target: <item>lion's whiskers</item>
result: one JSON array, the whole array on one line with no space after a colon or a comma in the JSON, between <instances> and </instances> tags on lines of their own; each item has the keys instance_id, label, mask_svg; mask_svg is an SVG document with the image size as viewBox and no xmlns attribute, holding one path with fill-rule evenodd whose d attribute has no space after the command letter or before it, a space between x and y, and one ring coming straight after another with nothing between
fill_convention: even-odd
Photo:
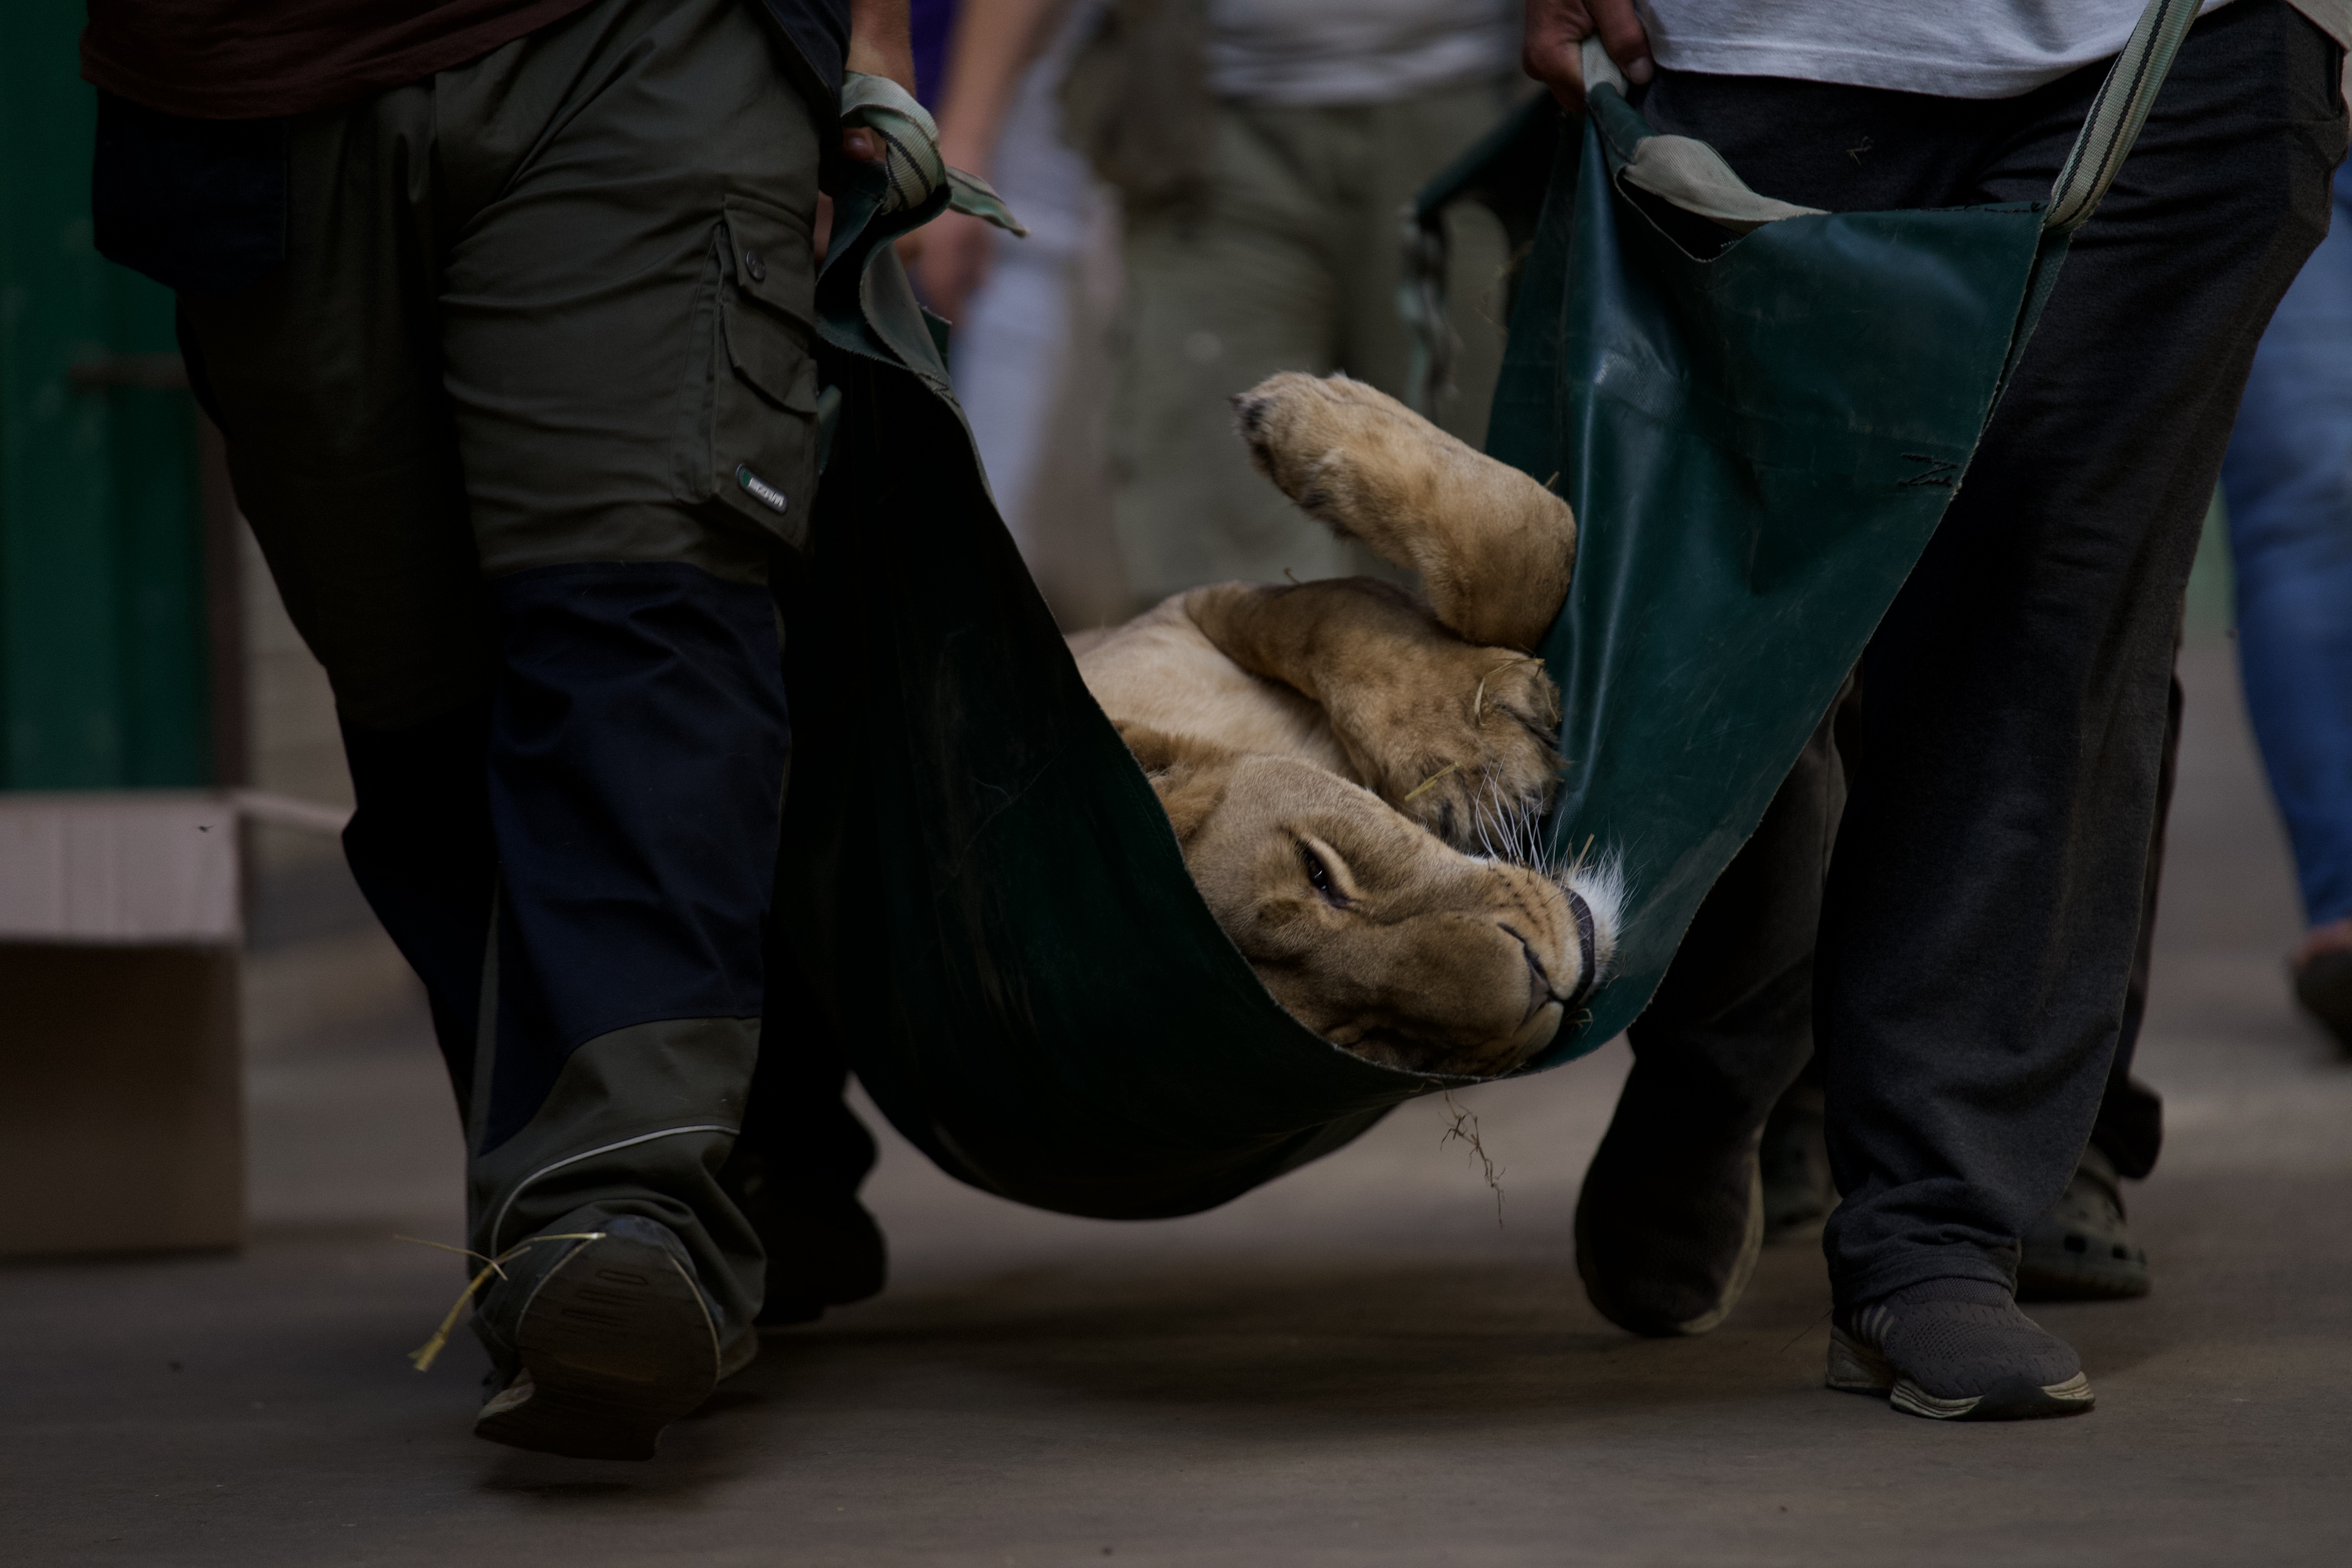
<instances>
[{"instance_id":1,"label":"lion's whiskers","mask_svg":"<svg viewBox=\"0 0 2352 1568\"><path fill-rule=\"evenodd\" d=\"M1555 851L1546 844L1542 812L1538 803L1506 799L1498 780L1486 773L1468 796L1469 826L1486 858L1526 868L1582 900L1591 910L1595 927L1595 967L1605 974L1615 955L1626 891L1622 858L1613 852L1595 855L1595 838L1590 836L1571 851Z\"/></svg>"}]
</instances>

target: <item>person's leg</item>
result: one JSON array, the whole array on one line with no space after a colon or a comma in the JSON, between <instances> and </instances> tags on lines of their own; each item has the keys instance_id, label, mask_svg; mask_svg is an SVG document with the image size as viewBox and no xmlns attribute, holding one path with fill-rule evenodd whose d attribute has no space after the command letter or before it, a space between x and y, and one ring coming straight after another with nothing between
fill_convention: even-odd
<instances>
[{"instance_id":1,"label":"person's leg","mask_svg":"<svg viewBox=\"0 0 2352 1568\"><path fill-rule=\"evenodd\" d=\"M721 1375L751 1359L766 1267L760 1237L722 1180L751 1094L764 999L763 939L787 742L777 624L765 577L768 557L802 528L814 488L812 225L818 132L752 12L720 0L663 5L611 0L432 83L447 233L439 290L444 357L477 541L503 656L489 738L489 794L499 858L499 910L472 1124L474 1249L496 1257L542 1233L592 1231L634 1215L675 1235L709 1302ZM490 1293L476 1323L503 1367L530 1359L509 1286Z\"/></svg>"},{"instance_id":2,"label":"person's leg","mask_svg":"<svg viewBox=\"0 0 2352 1568\"><path fill-rule=\"evenodd\" d=\"M808 326L816 132L752 13L719 0L668 6L609 0L477 62L296 130L290 261L268 296L190 314L207 360L242 367L250 416L226 422L241 490L296 597L320 606L304 627L334 677L363 805L353 838L395 847L432 837L394 773L405 730L464 731L471 820L496 857L472 931L478 984L446 1008L478 1020L466 1077L473 1247L509 1258L476 1318L507 1387L484 1413L483 1435L573 1453L645 1454L663 1422L753 1352L764 1266L760 1239L722 1178L751 1089L762 1002L762 939L786 742L776 625L764 565L811 500L814 378ZM434 680L447 639L423 612L371 643L365 575L346 565L345 517L366 516L407 457L362 425L313 460L313 435L393 377L366 354L316 353L397 295L410 383L431 386L432 473L463 489L409 521L409 552L443 568L439 596L489 627L493 657L470 645L466 680ZM626 1279L619 1340L584 1347L561 1307L602 1273ZM403 947L455 947L445 909L382 895L382 917L425 933ZM327 593L300 574L311 557L337 563ZM450 521L461 531L463 572L448 568ZM371 793L386 829L367 839Z\"/></svg>"},{"instance_id":3,"label":"person's leg","mask_svg":"<svg viewBox=\"0 0 2352 1568\"><path fill-rule=\"evenodd\" d=\"M2171 683L2163 763L2140 927L2117 1044L2091 1138L2065 1194L2021 1237L2021 1300L2101 1300L2144 1295L2151 1284L2146 1255L2128 1234L2119 1179L2146 1180L2157 1162L2163 1134L2160 1095L2131 1073L2148 991L2165 833L2176 770L2183 694L2177 674ZM1766 1242L1816 1228L1838 1201L1825 1146L1823 1094L1818 1060L1811 1056L1809 1037L1806 1065L1781 1097L1766 1123L1761 1152Z\"/></svg>"},{"instance_id":4,"label":"person's leg","mask_svg":"<svg viewBox=\"0 0 2352 1568\"><path fill-rule=\"evenodd\" d=\"M1303 582L1358 571L1357 556L1254 471L1234 431L1229 398L1279 371L1327 372L1334 363L1338 302L1326 249L1334 205L1344 200L1331 170L1329 111L1226 103L1217 106L1211 188L1197 205L1128 216L1125 236L1126 320L1111 435L1113 519L1131 594L1139 606L1202 584L1232 579L1281 582L1286 571Z\"/></svg>"},{"instance_id":5,"label":"person's leg","mask_svg":"<svg viewBox=\"0 0 2352 1568\"><path fill-rule=\"evenodd\" d=\"M1576 1215L1577 1265L1590 1298L1602 1315L1631 1331L1654 1335L1700 1334L1717 1326L1744 1291L1763 1240L1765 1218L1759 1151L1766 1118L1811 1055L1813 950L1822 885L1844 797L1832 706L1773 799L1761 823L1702 903L1651 1004L1627 1033L1635 1058L1609 1129L1584 1177Z\"/></svg>"},{"instance_id":6,"label":"person's leg","mask_svg":"<svg viewBox=\"0 0 2352 1568\"><path fill-rule=\"evenodd\" d=\"M2335 47L2285 5L2252 4L2220 13L2193 30L2134 153L2099 213L2081 233L2038 330L1939 531L1874 640L1863 669L1864 761L1832 868L1819 972L1830 1150L1843 1200L1824 1234L1842 1328L1917 1389L1905 1407L1933 1415L2034 1415L2088 1407L2072 1354L2007 1306L2021 1234L2062 1192L2090 1132L2112 1062L2140 920L2158 795L2174 625L2190 560L2255 339L2325 223L2326 177L2344 148ZM1991 200L2039 195L2071 142L2077 110L2054 100L1990 162L1979 188ZM1967 1388L1944 1380L1929 1320L1940 1313L2012 1347L1984 1357Z\"/></svg>"},{"instance_id":7,"label":"person's leg","mask_svg":"<svg viewBox=\"0 0 2352 1568\"><path fill-rule=\"evenodd\" d=\"M1818 1058L1812 1054L1809 1037L1804 1064L1767 1117L1759 1154L1762 1188L1764 1244L1814 1237L1838 1198L1829 1169L1824 1131L1825 1110Z\"/></svg>"},{"instance_id":8,"label":"person's leg","mask_svg":"<svg viewBox=\"0 0 2352 1568\"><path fill-rule=\"evenodd\" d=\"M305 117L290 140L289 259L276 274L228 299L181 296L179 337L197 396L224 434L232 482L289 615L333 688L358 806L342 841L355 879L424 986L462 1117L467 1114L495 867L486 787L488 711L496 663L439 362L437 314L424 282L433 266L406 215L429 153L424 143L354 108Z\"/></svg>"},{"instance_id":9,"label":"person's leg","mask_svg":"<svg viewBox=\"0 0 2352 1568\"><path fill-rule=\"evenodd\" d=\"M1601 1212L1588 1195L1597 1191L1654 1234L1651 1245L1581 1248L1589 1293L1621 1325L1653 1333L1700 1331L1730 1310L1753 1260L1751 1226L1760 1225L1763 1239L1814 1227L1838 1201L1824 1146L1824 1091L1812 1038L1811 963L1827 852L1840 816L1822 825L1822 861L1801 871L1787 853L1762 858L1769 840L1795 822L1791 776L1753 840L1711 893L1650 1009L1629 1033L1638 1061L1603 1149L1588 1177L1579 1221L1589 1231ZM1881 210L1948 204L1999 110L1994 106L1827 83L1661 71L1636 103L1658 131L1699 138L1721 149L1758 191L1835 210ZM1685 1078L1704 1071L1709 1102L1740 1109L1682 1125L1643 1110L1652 1059L1678 1061ZM1861 757L1857 697L1851 682L1821 736L1839 763L1838 812ZM1802 967L1807 994L1771 1006L1735 982L1740 974L1793 973ZM1645 1194L1625 1193L1628 1152L1656 1149ZM1772 888L1741 865L1783 866L1792 883ZM1706 1016L1715 972L1727 976L1720 1016ZM1805 913L1794 922L1774 907L1803 900ZM1745 1092L1779 1097L1749 1106ZM1803 942L1801 966L1790 944Z\"/></svg>"},{"instance_id":10,"label":"person's leg","mask_svg":"<svg viewBox=\"0 0 2352 1568\"><path fill-rule=\"evenodd\" d=\"M1335 213L1328 255L1341 302L1335 367L1396 397L1404 395L1410 342L1399 304L1403 256L1402 211L1429 181L1497 122L1526 84L1481 79L1345 111L1345 157L1353 200ZM1499 223L1483 205L1464 202L1448 214L1448 317L1457 342L1449 384L1438 389L1433 422L1475 447L1482 447L1504 343L1501 293L1508 247Z\"/></svg>"},{"instance_id":11,"label":"person's leg","mask_svg":"<svg viewBox=\"0 0 2352 1568\"><path fill-rule=\"evenodd\" d=\"M2016 1294L2024 1300L2113 1300L2143 1297L2153 1288L2147 1255L2129 1234L2120 1180L2144 1180L2153 1170L2162 1144L2162 1101L2156 1091L2131 1073L2148 995L2167 826L2176 775L2184 695L2177 672L2168 682L2166 726L2138 928L2116 1041L2092 1132L2063 1193L2021 1235Z\"/></svg>"},{"instance_id":12,"label":"person's leg","mask_svg":"<svg viewBox=\"0 0 2352 1568\"><path fill-rule=\"evenodd\" d=\"M1847 788L1861 760L1858 691L1850 681L1752 837L1710 893L1651 1005L1628 1034L1637 1062L1579 1199L1579 1267L1595 1305L1620 1326L1656 1335L1710 1330L1735 1304L1768 1232L1815 1224L1838 1201L1823 1146L1823 1092L1813 1045L1813 960L1823 882ZM1763 192L1840 210L1877 210L1947 203L1984 137L1987 106L1832 84L1664 71L1639 102L1657 130L1701 138L1725 150L1749 182ZM1696 1118L1673 1113L1676 1095L1705 1107ZM1792 124L1813 132L1790 140Z\"/></svg>"},{"instance_id":13,"label":"person's leg","mask_svg":"<svg viewBox=\"0 0 2352 1568\"><path fill-rule=\"evenodd\" d=\"M2309 940L2296 958L2298 991L2348 1050L2352 1048L2352 168L2336 175L2334 227L2289 289L2256 353L2243 405L2222 469L2236 576L2238 645L2249 714L2293 846Z\"/></svg>"},{"instance_id":14,"label":"person's leg","mask_svg":"<svg viewBox=\"0 0 2352 1568\"><path fill-rule=\"evenodd\" d=\"M2090 1130L2112 1058L2141 916L2160 772L2172 639L2188 569L2255 338L2324 224L2325 181L2344 143L2331 44L2284 5L2221 12L2192 31L2133 153L2098 214L2077 237L2052 300L1943 524L1871 646L1863 676L1864 764L1848 807L1824 916L1822 1033L1833 1157L1845 1197L1826 1240L1841 1301L1862 1301L1943 1276L2008 1285L2016 1235L2058 1194ZM2058 100L1998 154L1979 182L1986 197L2017 199L2043 189L2074 137L2074 104Z\"/></svg>"},{"instance_id":15,"label":"person's leg","mask_svg":"<svg viewBox=\"0 0 2352 1568\"><path fill-rule=\"evenodd\" d=\"M2120 1179L2145 1180L2156 1163L2162 1138L2162 1099L2131 1072L2147 995L2165 831L2177 760L2182 693L2177 675L2171 684L2165 752L2140 928L2116 1052L2091 1137L2066 1191L2021 1237L2020 1300L2107 1300L2142 1296L2152 1287L2147 1257L2128 1232ZM1828 1164L1822 1074L1807 1041L1807 1063L1775 1107L1766 1124L1761 1152L1766 1242L1817 1229L1839 1198Z\"/></svg>"},{"instance_id":16,"label":"person's leg","mask_svg":"<svg viewBox=\"0 0 2352 1568\"><path fill-rule=\"evenodd\" d=\"M760 1238L768 1264L758 1321L763 1328L814 1321L829 1307L868 1298L884 1288L887 1253L880 1229L857 1196L877 1152L873 1137L844 1100L849 1057L810 999L790 947L778 933L771 943L767 1005L762 1018L760 1053L739 1136L719 1177L730 1198Z\"/></svg>"},{"instance_id":17,"label":"person's leg","mask_svg":"<svg viewBox=\"0 0 2352 1568\"><path fill-rule=\"evenodd\" d=\"M1862 761L1833 858L1815 977L1830 1147L1843 1201L1823 1235L1850 1362L1832 1369L1836 1386L1905 1386L1906 1409L1979 1417L2088 1408L2072 1351L2023 1319L2010 1300L2018 1235L2060 1194L2091 1130L2117 1037L2140 914L2156 799L2174 616L2248 357L2273 305L2319 233L2326 173L2344 147L2336 47L2283 4L2247 0L2195 28L2132 158L2074 254L1943 526L1876 637L1863 668ZM1660 87L1723 111L1660 126L1707 137L1756 189L1836 211L2044 196L2098 83L2095 69L2020 100L1980 105L1737 78L1698 89L1662 73Z\"/></svg>"},{"instance_id":18,"label":"person's leg","mask_svg":"<svg viewBox=\"0 0 2352 1568\"><path fill-rule=\"evenodd\" d=\"M2163 1142L2161 1097L2132 1075L2149 992L2169 813L2175 789L2186 692L2176 671L2167 685L2165 726L2158 779L2156 808L2150 834L2138 928L2116 1048L2089 1143L2122 1178L2144 1181L2153 1171Z\"/></svg>"}]
</instances>

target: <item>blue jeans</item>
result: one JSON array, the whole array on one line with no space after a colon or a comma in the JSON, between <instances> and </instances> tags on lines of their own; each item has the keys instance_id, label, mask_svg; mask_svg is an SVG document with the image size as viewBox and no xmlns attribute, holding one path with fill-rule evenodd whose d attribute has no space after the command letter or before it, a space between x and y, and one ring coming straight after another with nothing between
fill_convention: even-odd
<instances>
[{"instance_id":1,"label":"blue jeans","mask_svg":"<svg viewBox=\"0 0 2352 1568\"><path fill-rule=\"evenodd\" d=\"M2307 920L2314 927L2352 915L2352 163L2335 176L2332 231L2302 269L2262 338L2221 474L2235 568L2241 671L2252 722L2292 843Z\"/></svg>"}]
</instances>

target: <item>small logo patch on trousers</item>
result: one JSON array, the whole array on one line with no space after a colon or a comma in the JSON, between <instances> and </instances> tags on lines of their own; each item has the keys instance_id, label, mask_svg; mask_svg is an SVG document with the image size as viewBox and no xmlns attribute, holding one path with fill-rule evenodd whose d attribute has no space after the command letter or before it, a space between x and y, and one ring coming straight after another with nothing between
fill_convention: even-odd
<instances>
[{"instance_id":1,"label":"small logo patch on trousers","mask_svg":"<svg viewBox=\"0 0 2352 1568\"><path fill-rule=\"evenodd\" d=\"M785 493L757 476L745 465L739 464L735 476L740 485L758 500L779 513L788 511L789 501Z\"/></svg>"}]
</instances>

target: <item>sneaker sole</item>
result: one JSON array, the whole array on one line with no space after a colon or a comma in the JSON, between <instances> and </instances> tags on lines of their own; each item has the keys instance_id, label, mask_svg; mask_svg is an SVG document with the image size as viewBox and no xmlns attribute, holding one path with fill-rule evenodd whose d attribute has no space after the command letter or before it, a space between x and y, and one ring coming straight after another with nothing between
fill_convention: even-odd
<instances>
[{"instance_id":1,"label":"sneaker sole","mask_svg":"<svg viewBox=\"0 0 2352 1568\"><path fill-rule=\"evenodd\" d=\"M2039 1419L2085 1414L2095 1406L2086 1374L2080 1373L2058 1384L2041 1385L2021 1381L1999 1384L1981 1394L1950 1398L1933 1395L1902 1375L1885 1358L1842 1330L1833 1328L1824 1382L1832 1390L1886 1395L1892 1407L1928 1419L1958 1421Z\"/></svg>"},{"instance_id":2,"label":"sneaker sole","mask_svg":"<svg viewBox=\"0 0 2352 1568\"><path fill-rule=\"evenodd\" d=\"M476 1436L519 1448L584 1458L646 1459L655 1456L661 1429L702 1405L717 1384L719 1359L716 1332L698 1288L680 1262L664 1247L621 1236L583 1244L545 1276L521 1314L515 1344L523 1369L510 1386L485 1405L475 1427Z\"/></svg>"}]
</instances>

